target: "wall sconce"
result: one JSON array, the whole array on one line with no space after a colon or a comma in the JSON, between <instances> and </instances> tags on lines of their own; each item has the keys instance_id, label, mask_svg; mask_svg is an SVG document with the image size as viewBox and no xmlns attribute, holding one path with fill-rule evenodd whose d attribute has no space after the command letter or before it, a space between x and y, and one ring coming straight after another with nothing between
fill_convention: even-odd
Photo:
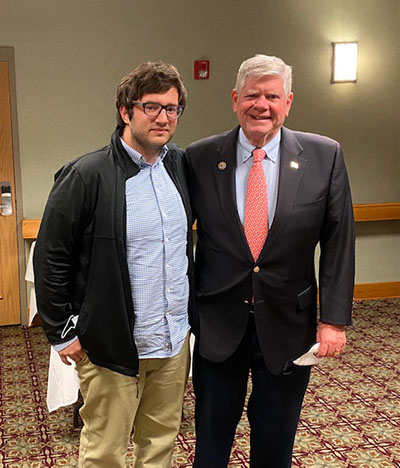
<instances>
[{"instance_id":1,"label":"wall sconce","mask_svg":"<svg viewBox=\"0 0 400 468\"><path fill-rule=\"evenodd\" d=\"M332 72L331 83L357 82L357 66L358 42L339 42L337 43L332 43Z\"/></svg>"}]
</instances>

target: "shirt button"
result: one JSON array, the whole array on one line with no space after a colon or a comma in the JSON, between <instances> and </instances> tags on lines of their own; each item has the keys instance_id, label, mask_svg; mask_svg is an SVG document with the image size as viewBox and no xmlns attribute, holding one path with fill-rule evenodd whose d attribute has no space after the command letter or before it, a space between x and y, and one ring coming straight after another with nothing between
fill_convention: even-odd
<instances>
[{"instance_id":1,"label":"shirt button","mask_svg":"<svg viewBox=\"0 0 400 468\"><path fill-rule=\"evenodd\" d=\"M170 268L170 264L168 262L166 265L166 268Z\"/></svg>"},{"instance_id":2,"label":"shirt button","mask_svg":"<svg viewBox=\"0 0 400 468\"><path fill-rule=\"evenodd\" d=\"M169 238L167 237L165 237L165 242L168 243L169 242Z\"/></svg>"},{"instance_id":3,"label":"shirt button","mask_svg":"<svg viewBox=\"0 0 400 468\"><path fill-rule=\"evenodd\" d=\"M257 266L253 268L253 271L256 273L260 272L260 267Z\"/></svg>"},{"instance_id":4,"label":"shirt button","mask_svg":"<svg viewBox=\"0 0 400 468\"><path fill-rule=\"evenodd\" d=\"M167 290L167 293L170 293L171 289L172 288L167 288L166 292Z\"/></svg>"}]
</instances>

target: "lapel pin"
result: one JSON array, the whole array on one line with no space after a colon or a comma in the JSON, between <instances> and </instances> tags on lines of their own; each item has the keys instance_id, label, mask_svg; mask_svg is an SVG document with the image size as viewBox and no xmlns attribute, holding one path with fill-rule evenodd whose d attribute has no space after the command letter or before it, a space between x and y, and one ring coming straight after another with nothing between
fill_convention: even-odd
<instances>
[{"instance_id":1,"label":"lapel pin","mask_svg":"<svg viewBox=\"0 0 400 468\"><path fill-rule=\"evenodd\" d=\"M220 163L219 161L217 168L218 166L218 169L222 171L226 169L227 165L226 162L222 161Z\"/></svg>"},{"instance_id":2,"label":"lapel pin","mask_svg":"<svg viewBox=\"0 0 400 468\"><path fill-rule=\"evenodd\" d=\"M295 161L291 161L290 163L290 167L293 169L297 169L295 170L299 169L299 163Z\"/></svg>"}]
</instances>

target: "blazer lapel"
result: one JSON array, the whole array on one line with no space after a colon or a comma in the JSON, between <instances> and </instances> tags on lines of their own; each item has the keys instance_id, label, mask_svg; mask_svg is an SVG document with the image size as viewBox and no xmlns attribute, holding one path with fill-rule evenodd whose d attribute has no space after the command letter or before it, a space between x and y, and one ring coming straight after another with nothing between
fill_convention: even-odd
<instances>
[{"instance_id":1,"label":"blazer lapel","mask_svg":"<svg viewBox=\"0 0 400 468\"><path fill-rule=\"evenodd\" d=\"M239 126L227 133L220 145L216 150L215 156L210 161L212 166L210 171L214 180L214 184L218 198L219 203L229 229L232 231L232 235L241 240L247 245L242 224L239 217L237 209L235 173L237 164L236 157L236 150L239 128Z\"/></svg>"},{"instance_id":2,"label":"blazer lapel","mask_svg":"<svg viewBox=\"0 0 400 468\"><path fill-rule=\"evenodd\" d=\"M306 157L302 155L303 149L295 136L294 132L283 127L282 132L280 158L280 167L278 193L276 210L273 222L271 227L264 247L267 247L274 242L291 213L298 187L307 161Z\"/></svg>"}]
</instances>

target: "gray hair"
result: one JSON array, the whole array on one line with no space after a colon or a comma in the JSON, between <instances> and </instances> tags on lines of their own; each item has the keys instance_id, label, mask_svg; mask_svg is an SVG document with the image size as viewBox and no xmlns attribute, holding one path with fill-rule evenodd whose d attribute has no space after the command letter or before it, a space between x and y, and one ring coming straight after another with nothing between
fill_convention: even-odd
<instances>
[{"instance_id":1,"label":"gray hair","mask_svg":"<svg viewBox=\"0 0 400 468\"><path fill-rule=\"evenodd\" d=\"M239 94L244 85L246 78L250 76L256 76L279 75L282 79L285 95L287 96L291 93L292 85L292 67L288 65L280 58L273 56L269 56L258 54L246 60L242 63L238 71L235 88L238 94Z\"/></svg>"}]
</instances>

